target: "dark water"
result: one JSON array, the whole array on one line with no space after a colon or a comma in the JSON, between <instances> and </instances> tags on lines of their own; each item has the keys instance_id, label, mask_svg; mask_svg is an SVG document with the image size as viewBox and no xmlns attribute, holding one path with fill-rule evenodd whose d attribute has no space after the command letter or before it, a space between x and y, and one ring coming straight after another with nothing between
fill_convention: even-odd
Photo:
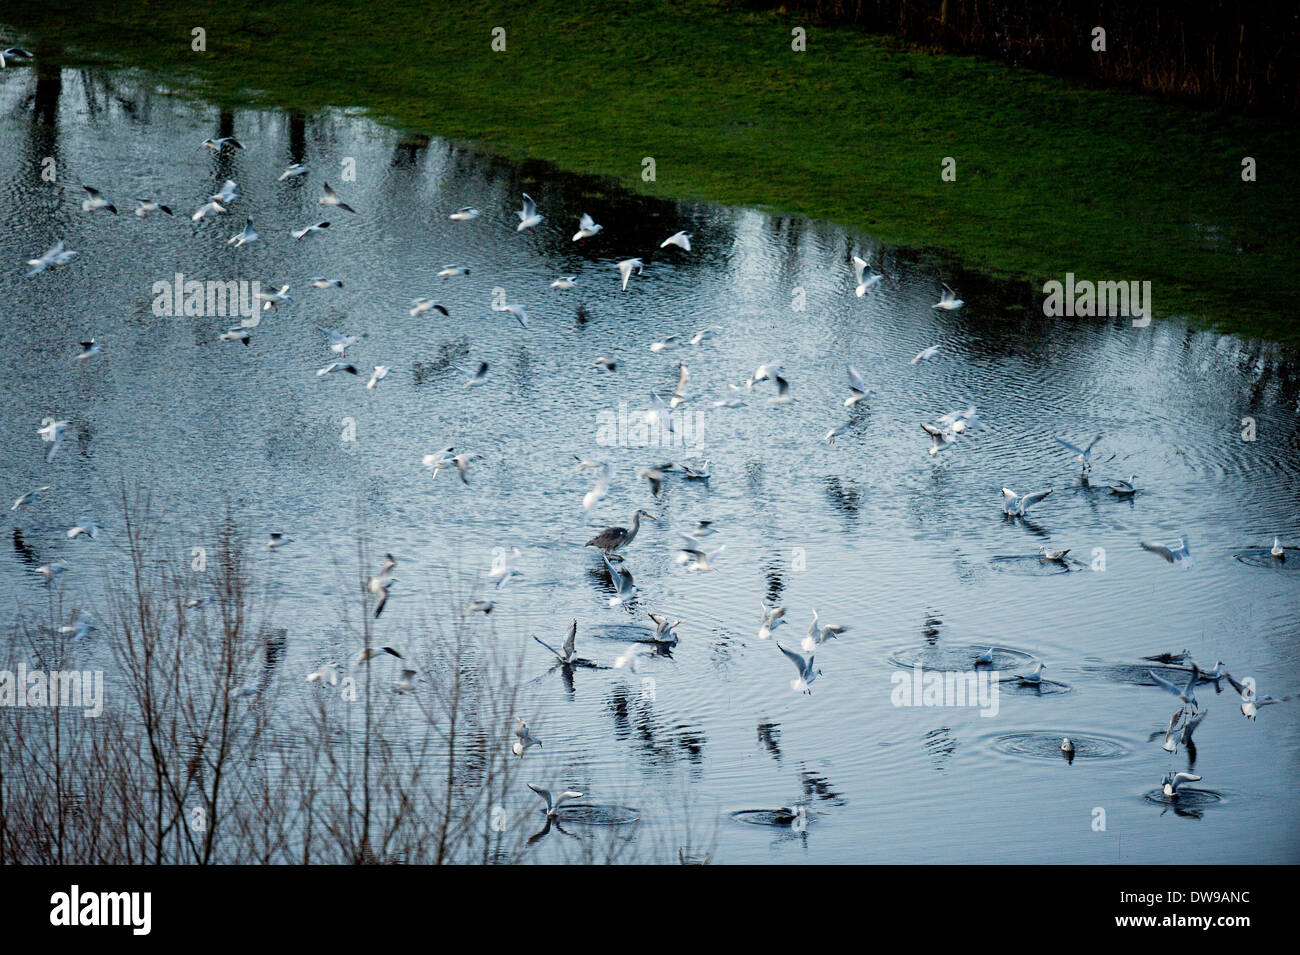
<instances>
[{"instance_id":1,"label":"dark water","mask_svg":"<svg viewBox=\"0 0 1300 955\"><path fill-rule=\"evenodd\" d=\"M1241 718L1233 693L1200 692L1210 712L1197 734L1200 813L1173 813L1148 797L1167 770L1187 766L1146 739L1169 719L1173 698L1126 676L1144 655L1186 648L1206 666L1219 659L1275 696L1300 690L1300 560L1233 559L1273 541L1300 542L1300 365L1294 352L1160 322L1136 329L1126 319L1048 320L992 285L825 225L736 209L631 198L603 183L504 162L436 140L412 140L347 112L305 116L218 110L161 95L140 77L10 70L0 76L0 297L6 306L6 346L0 352L0 460L7 499L44 483L56 490L18 519L36 559L69 561L66 588L92 606L103 566L121 558L116 499L120 477L148 486L184 535L235 501L257 537L281 529L295 541L266 563L292 675L344 654L335 599L362 520L373 549L399 555L403 569L379 637L415 647L430 603L485 579L497 548L520 547L522 576L496 597L495 633L526 654L524 711L545 748L528 753L524 779L581 789L590 804L635 806L641 829L669 845L712 841L714 861L1300 862L1296 798L1300 702L1265 708L1255 724ZM1048 663L1044 689L1003 685L992 717L971 706L894 706L894 677L911 665L968 670L971 653L996 645L1006 677L1028 656ZM247 347L219 340L226 318L154 315L154 284L180 272L190 279L290 284L293 302L267 315ZM601 424L673 392L679 359L690 368L692 447L604 446ZM609 666L651 609L682 618L678 647L629 670L579 669L567 683L529 635L557 644L575 616L580 654ZM783 603L790 623L775 636L796 647L813 612L851 629L819 651L811 697L790 690L793 667L757 633L760 601ZM589 536L643 506L656 513L627 555L640 593L629 609L613 609ZM919 424L971 404L988 426L934 459ZM764 382L736 409L709 405L768 360L782 360L793 401L776 407ZM673 561L679 535L701 517L715 521L716 572L693 574ZM45 599L31 564L13 550L0 567L0 598L25 613ZM421 468L421 457L447 445L481 454L466 486ZM670 475L657 502L636 469L679 459L712 462L707 484ZM846 362L876 390L833 448L820 438L845 420ZM364 374L315 376L333 358L318 325L361 337L348 353ZM1056 490L1025 523L1002 518L1001 487ZM580 505L595 476L573 465L573 454L611 462L611 493L586 516ZM195 228L187 218L228 177L239 183L231 214ZM866 298L855 298L849 256L866 249L890 277ZM23 263L61 238L80 254L66 267L25 279ZM1090 487L1052 435L1080 442L1102 433ZM1138 544L1188 537L1196 563L1173 567ZM519 193L529 191L548 219L536 234L514 232ZM53 463L35 432L48 415L74 422ZM713 326L717 340L655 355L649 343ZM99 186L123 214L81 212L79 182ZM496 288L529 310L529 331L490 307ZM488 361L491 381L467 391L452 364ZM249 148L219 156L198 144L217 132L235 133ZM99 541L66 541L65 530L86 515L105 526ZM137 195L170 202L175 218L131 216ZM1044 758L1044 741L1078 736L1079 759ZM1032 555L1049 542L1080 560L1065 572ZM262 240L242 250L225 243L251 213ZM622 293L614 263L637 254L648 264ZM965 308L934 311L942 278L958 286ZM583 211L606 228L584 246L570 241ZM659 251L658 242L681 228L693 233L694 252ZM407 315L415 296L437 297L452 314ZM1139 474L1135 498L1111 497L1105 480ZM316 205L326 179L357 214ZM328 233L295 243L288 230L329 218ZM94 335L105 353L79 365L76 341ZM484 211L476 222L450 223L447 213L468 204ZM292 160L312 166L306 179L275 181ZM376 391L363 387L373 364L393 366ZM308 289L315 275L342 278L343 289ZM435 273L450 262L472 270L444 283ZM938 342L939 357L913 367L912 355ZM39 178L49 157L65 190ZM559 275L578 275L574 290L549 289ZM614 374L591 366L604 353L619 361ZM296 674L282 692L307 695ZM797 825L775 809L803 808Z\"/></svg>"}]
</instances>

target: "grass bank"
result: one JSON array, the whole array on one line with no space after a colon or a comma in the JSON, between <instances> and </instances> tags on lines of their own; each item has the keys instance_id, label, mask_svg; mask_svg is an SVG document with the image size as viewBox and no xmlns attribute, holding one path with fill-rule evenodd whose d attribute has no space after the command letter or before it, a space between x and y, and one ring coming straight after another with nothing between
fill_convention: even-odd
<instances>
[{"instance_id":1,"label":"grass bank","mask_svg":"<svg viewBox=\"0 0 1300 955\"><path fill-rule=\"evenodd\" d=\"M545 159L564 169L612 177L631 191L752 206L835 221L890 243L941 250L971 269L1037 284L1071 271L1081 278L1151 280L1155 310L1248 335L1283 340L1300 340L1300 321L1277 306L1298 290L1292 260L1297 250L1296 133L1284 123L1175 106L1126 92L1106 91L972 57L927 54L848 27L808 27L806 52L791 50L792 19L701 0L652 0L616 6L546 0L526 4L315 0L102 4L83 0L9 0L4 17L9 27L68 63L95 61L154 69L173 81L188 80L214 102L290 107L360 106L393 125L472 142L503 154ZM1258 182L1242 182L1242 158L1258 162ZM207 52L191 51L191 29L206 29ZM956 159L956 182L940 179L943 158ZM642 181L642 159L655 158L657 180ZM505 29L505 52L491 49L494 27Z\"/></svg>"}]
</instances>

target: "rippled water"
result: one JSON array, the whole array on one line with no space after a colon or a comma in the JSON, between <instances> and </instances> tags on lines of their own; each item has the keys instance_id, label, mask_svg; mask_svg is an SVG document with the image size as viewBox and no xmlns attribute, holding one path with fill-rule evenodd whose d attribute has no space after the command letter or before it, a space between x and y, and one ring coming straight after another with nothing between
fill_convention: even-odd
<instances>
[{"instance_id":1,"label":"rippled water","mask_svg":"<svg viewBox=\"0 0 1300 955\"><path fill-rule=\"evenodd\" d=\"M714 862L1300 861L1295 793L1300 702L1267 708L1253 724L1209 688L1195 770L1221 799L1199 798L1198 813L1166 812L1149 796L1173 761L1147 734L1164 728L1172 698L1119 674L1149 654L1186 648L1206 665L1220 658L1275 696L1300 689L1300 557L1258 559L1274 536L1300 541L1300 367L1295 353L1158 321L1047 319L995 284L826 225L743 210L630 197L613 185L503 161L435 139L411 139L345 111L307 117L218 110L160 95L137 76L8 70L0 81L0 297L8 308L0 377L3 483L10 498L44 483L57 490L19 517L25 546L0 565L0 597L22 611L44 599L30 559L69 561L68 588L92 601L101 563L121 559L115 497L121 476L151 488L178 528L199 528L232 497L258 535L281 529L295 540L269 564L293 674L340 653L335 594L363 517L372 547L399 555L404 573L378 631L391 642L418 646L426 598L486 577L496 547L521 547L523 576L501 593L491 623L526 654L526 713L545 750L528 753L526 777L583 790L590 806L630 808L669 846L711 827ZM1045 660L1055 692L1004 684L992 717L975 707L894 706L895 675L951 666L990 646ZM293 301L264 320L247 347L219 341L225 318L154 316L154 283L180 272L190 278L291 284ZM686 361L698 447L602 446L601 424L673 390L678 360ZM608 667L649 608L683 618L678 646L627 670L577 669L567 681L529 634L557 644L575 616L580 654ZM775 635L797 645L813 612L851 629L819 651L812 696L792 692L793 667L757 632L760 601L784 603L791 624ZM611 609L597 555L582 542L640 506L657 513L627 554L640 594L630 610ZM318 325L361 336L348 357L394 370L375 392L351 376L313 374L332 359ZM919 425L970 403L988 426L934 459ZM679 533L703 517L716 522L717 572L692 574L673 561ZM793 402L770 406L771 384L759 385L740 409L709 404L771 359L782 359ZM468 488L420 467L420 457L446 445L480 453ZM657 502L635 469L681 458L713 462L707 484L670 475ZM876 389L833 448L820 438L845 420L846 362ZM579 504L593 477L571 465L574 454L614 465L610 496L586 516ZM187 218L229 176L240 186L230 215L196 229ZM1001 487L1056 490L1025 522L1002 518ZM24 279L22 263L61 238L81 254L66 268ZM850 254L865 249L890 277L864 300L854 297ZM1107 758L1035 759L1041 740L1070 733ZM1080 442L1103 433L1090 486L1052 435ZM51 464L35 431L51 414L74 422L68 442ZM1138 544L1188 536L1195 564L1173 567ZM548 219L537 234L516 234L512 212L527 190ZM655 355L649 343L713 325L716 341ZM124 214L82 213L78 182L99 186ZM490 308L495 288L529 309L529 331ZM452 364L487 360L491 382L467 391ZM99 542L66 541L64 531L88 514L105 526ZM249 148L218 156L198 143L216 132L236 134ZM1042 572L1036 552L1066 546L1081 564ZM134 197L168 200L177 217L134 218ZM263 240L241 251L225 244L250 213ZM357 214L317 207L322 179L332 182ZM621 293L614 263L636 254L648 265ZM942 278L968 302L959 312L933 311ZM584 246L569 240L583 211L607 228ZM1104 482L1137 472L1140 492L1129 500L1110 496ZM410 299L432 294L452 313L408 316ZM79 366L74 359L81 336L95 335L105 353ZM693 253L656 248L678 228L692 233ZM333 227L298 244L288 232L325 217ZM475 223L450 223L446 214L465 204L484 210ZM312 165L307 179L275 181L291 160ZM343 289L307 289L314 275L341 277ZM443 283L435 273L452 261L472 272ZM68 192L39 178L48 156ZM938 342L939 357L913 367L912 355ZM786 807L804 807L807 824L785 825ZM547 287L558 275L579 276L569 292ZM613 374L591 366L601 353L618 359Z\"/></svg>"}]
</instances>

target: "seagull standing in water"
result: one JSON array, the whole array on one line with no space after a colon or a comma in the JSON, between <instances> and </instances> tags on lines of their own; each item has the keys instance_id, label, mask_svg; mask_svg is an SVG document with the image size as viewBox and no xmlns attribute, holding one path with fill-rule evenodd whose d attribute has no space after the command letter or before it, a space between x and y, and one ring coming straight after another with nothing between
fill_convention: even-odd
<instances>
[{"instance_id":1,"label":"seagull standing in water","mask_svg":"<svg viewBox=\"0 0 1300 955\"><path fill-rule=\"evenodd\" d=\"M1121 480L1114 482L1109 485L1109 489L1112 494L1119 496L1131 496L1135 494L1136 490L1135 481L1136 475L1132 473L1127 481Z\"/></svg>"},{"instance_id":2,"label":"seagull standing in water","mask_svg":"<svg viewBox=\"0 0 1300 955\"><path fill-rule=\"evenodd\" d=\"M1014 677L1021 685L1036 686L1040 686L1043 682L1043 674L1046 664L1038 660L1027 674L1018 674Z\"/></svg>"},{"instance_id":3,"label":"seagull standing in water","mask_svg":"<svg viewBox=\"0 0 1300 955\"><path fill-rule=\"evenodd\" d=\"M1052 489L1020 496L1010 489L1004 487L1001 492L1004 499L1003 508L1005 514L1014 517L1025 517L1029 508L1040 501L1044 499L1052 493Z\"/></svg>"},{"instance_id":4,"label":"seagull standing in water","mask_svg":"<svg viewBox=\"0 0 1300 955\"><path fill-rule=\"evenodd\" d=\"M945 283L943 283L943 291L941 294L940 301L934 304L932 308L943 310L952 310L959 309L964 304L963 300L957 298L955 291Z\"/></svg>"},{"instance_id":5,"label":"seagull standing in water","mask_svg":"<svg viewBox=\"0 0 1300 955\"><path fill-rule=\"evenodd\" d=\"M580 792L569 790L560 793L553 798L551 791L537 786L531 783L527 783L528 788L545 800L546 808L546 815L548 819L553 818L558 814L563 803L572 799L581 798L584 794Z\"/></svg>"},{"instance_id":6,"label":"seagull standing in water","mask_svg":"<svg viewBox=\"0 0 1300 955\"><path fill-rule=\"evenodd\" d=\"M795 666L798 672L798 676L790 682L791 689L811 696L810 684L821 674L821 669L814 669L814 654L810 654L806 659L801 655L785 648L779 642L775 645Z\"/></svg>"},{"instance_id":7,"label":"seagull standing in water","mask_svg":"<svg viewBox=\"0 0 1300 955\"><path fill-rule=\"evenodd\" d=\"M520 221L516 228L517 233L526 229L536 233L536 227L542 223L545 217L537 212L535 202L529 194L522 192L522 205L520 210L516 213Z\"/></svg>"},{"instance_id":8,"label":"seagull standing in water","mask_svg":"<svg viewBox=\"0 0 1300 955\"><path fill-rule=\"evenodd\" d=\"M323 183L323 196L317 200L318 204L325 206L334 206L346 211L354 213L356 210L341 200L335 191L330 187L328 183Z\"/></svg>"},{"instance_id":9,"label":"seagull standing in water","mask_svg":"<svg viewBox=\"0 0 1300 955\"><path fill-rule=\"evenodd\" d=\"M691 251L690 235L684 231L679 231L665 240L660 245L661 249L666 248L671 245L676 246L686 251Z\"/></svg>"},{"instance_id":10,"label":"seagull standing in water","mask_svg":"<svg viewBox=\"0 0 1300 955\"><path fill-rule=\"evenodd\" d=\"M621 261L617 265L620 274L622 291L626 290L630 276L635 268L638 275L643 273L644 264L641 258L633 258Z\"/></svg>"},{"instance_id":11,"label":"seagull standing in water","mask_svg":"<svg viewBox=\"0 0 1300 955\"><path fill-rule=\"evenodd\" d=\"M1086 447L1081 448L1058 436L1054 440L1058 443L1077 456L1076 460L1080 462L1084 472L1091 471L1091 456L1093 447L1101 440L1102 435L1098 434Z\"/></svg>"},{"instance_id":12,"label":"seagull standing in water","mask_svg":"<svg viewBox=\"0 0 1300 955\"><path fill-rule=\"evenodd\" d=\"M1270 552L1271 556L1278 559L1285 559L1285 549L1281 544L1279 538L1275 536Z\"/></svg>"},{"instance_id":13,"label":"seagull standing in water","mask_svg":"<svg viewBox=\"0 0 1300 955\"><path fill-rule=\"evenodd\" d=\"M1050 550L1045 546L1039 547L1039 554L1045 561L1053 562L1066 563L1066 556L1069 552L1069 549L1057 551Z\"/></svg>"}]
</instances>

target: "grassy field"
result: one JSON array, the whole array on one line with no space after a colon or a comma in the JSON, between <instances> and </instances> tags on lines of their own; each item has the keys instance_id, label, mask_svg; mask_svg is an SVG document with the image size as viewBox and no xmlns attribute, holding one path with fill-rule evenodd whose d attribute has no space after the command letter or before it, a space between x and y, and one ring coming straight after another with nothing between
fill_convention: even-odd
<instances>
[{"instance_id":1,"label":"grassy field","mask_svg":"<svg viewBox=\"0 0 1300 955\"><path fill-rule=\"evenodd\" d=\"M11 32L70 63L99 62L150 68L218 103L292 107L357 106L400 128L464 140L506 155L545 159L566 170L613 177L622 187L663 197L710 200L832 220L890 243L940 250L970 268L1036 285L1072 270L1079 278L1151 280L1155 310L1255 337L1300 341L1300 321L1277 306L1299 290L1291 262L1297 250L1296 132L1283 124L1173 106L1134 94L1101 90L975 58L931 55L847 28L808 27L806 53L791 50L792 19L703 0L607 5L541 0L529 4L312 0L105 4L62 0L9 0L1 17ZM1241 181L1244 156L1258 161L1258 182ZM190 51L193 27L206 29L207 52ZM657 181L642 181L642 157L656 159ZM941 181L941 161L956 159L957 181ZM493 27L505 28L506 51L491 49Z\"/></svg>"}]
</instances>

